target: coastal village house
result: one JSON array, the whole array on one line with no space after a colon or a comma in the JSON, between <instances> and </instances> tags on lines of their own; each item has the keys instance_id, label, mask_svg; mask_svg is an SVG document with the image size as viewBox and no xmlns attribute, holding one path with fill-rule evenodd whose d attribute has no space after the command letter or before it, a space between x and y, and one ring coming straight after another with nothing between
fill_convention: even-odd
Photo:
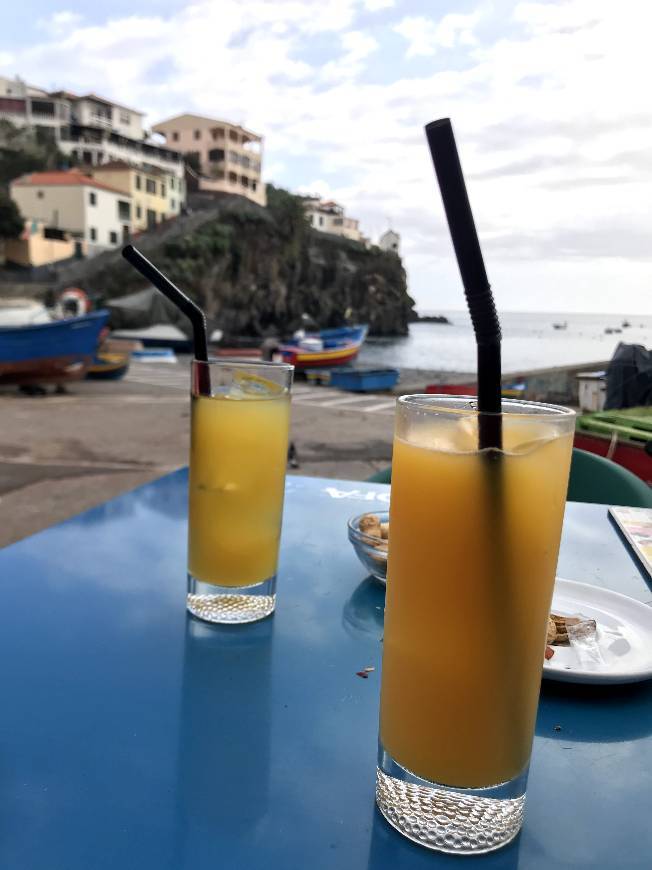
<instances>
[{"instance_id":1,"label":"coastal village house","mask_svg":"<svg viewBox=\"0 0 652 870\"><path fill-rule=\"evenodd\" d=\"M184 180L154 167L147 169L137 168L124 161L115 161L91 169L94 178L130 196L132 205L131 225L134 233L153 227L167 219L175 217L179 214L185 186Z\"/></svg>"},{"instance_id":2,"label":"coastal village house","mask_svg":"<svg viewBox=\"0 0 652 870\"><path fill-rule=\"evenodd\" d=\"M45 90L29 85L19 78L12 79L0 76L0 120L6 120L18 127L33 127L39 135L51 137L54 141L58 141L61 129L71 124L71 105L70 100L52 96Z\"/></svg>"},{"instance_id":3,"label":"coastal village house","mask_svg":"<svg viewBox=\"0 0 652 870\"><path fill-rule=\"evenodd\" d=\"M342 236L355 241L364 242L364 237L359 229L359 221L355 219L345 216L344 208L340 205L333 201L324 201L317 197L304 197L304 204L305 213L312 227L319 231Z\"/></svg>"},{"instance_id":4,"label":"coastal village house","mask_svg":"<svg viewBox=\"0 0 652 870\"><path fill-rule=\"evenodd\" d=\"M18 127L32 127L41 136L47 135L54 141L61 152L87 168L121 160L143 169L150 167L181 180L185 176L183 159L176 149L167 148L152 142L143 126L143 113L93 94L77 95L63 90L51 92L28 84L18 78L0 77L0 120L6 120ZM183 203L183 196L173 197Z\"/></svg>"},{"instance_id":5,"label":"coastal village house","mask_svg":"<svg viewBox=\"0 0 652 870\"><path fill-rule=\"evenodd\" d=\"M163 136L168 147L174 149L186 158L190 177L200 192L239 194L262 206L266 206L266 190L261 178L263 143L262 137L240 126L223 121L192 114L182 114L154 125L152 129Z\"/></svg>"},{"instance_id":6,"label":"coastal village house","mask_svg":"<svg viewBox=\"0 0 652 870\"><path fill-rule=\"evenodd\" d=\"M132 226L132 207L130 195L78 170L29 173L15 180L10 184L10 194L24 218L30 221L42 221L45 229L64 231L75 240L75 255L91 255L116 246L130 237Z\"/></svg>"},{"instance_id":7,"label":"coastal village house","mask_svg":"<svg viewBox=\"0 0 652 870\"><path fill-rule=\"evenodd\" d=\"M77 249L75 239L66 231L48 226L46 221L33 219L25 221L24 230L17 239L5 239L3 243L5 261L12 264L29 268L37 267L72 258L75 254ZM85 249L85 242L81 242L83 253Z\"/></svg>"}]
</instances>

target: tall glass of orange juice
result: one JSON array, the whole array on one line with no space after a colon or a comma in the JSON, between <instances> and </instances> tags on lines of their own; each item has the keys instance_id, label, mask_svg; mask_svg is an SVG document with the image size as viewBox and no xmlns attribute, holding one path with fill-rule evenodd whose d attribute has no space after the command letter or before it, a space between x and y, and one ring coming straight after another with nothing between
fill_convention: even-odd
<instances>
[{"instance_id":1,"label":"tall glass of orange juice","mask_svg":"<svg viewBox=\"0 0 652 870\"><path fill-rule=\"evenodd\" d=\"M508 843L520 830L544 655L547 622L553 590L572 449L575 412L551 405L503 400L503 450L478 451L478 414L474 398L415 394L398 399L393 455L387 590L384 636L376 803L389 822L409 838L431 848L458 854L484 853Z\"/></svg>"},{"instance_id":2,"label":"tall glass of orange juice","mask_svg":"<svg viewBox=\"0 0 652 870\"><path fill-rule=\"evenodd\" d=\"M285 364L194 360L192 364L191 435L189 482L188 583L187 608L192 615L208 622L225 623L245 623L264 618L274 612L276 596L276 576L283 504L290 420L290 395L293 367Z\"/></svg>"}]
</instances>

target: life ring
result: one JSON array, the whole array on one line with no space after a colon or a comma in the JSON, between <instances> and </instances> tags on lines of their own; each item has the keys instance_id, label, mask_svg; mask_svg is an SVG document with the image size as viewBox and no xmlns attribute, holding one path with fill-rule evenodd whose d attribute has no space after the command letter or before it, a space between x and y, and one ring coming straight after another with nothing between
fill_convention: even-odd
<instances>
[{"instance_id":1,"label":"life ring","mask_svg":"<svg viewBox=\"0 0 652 870\"><path fill-rule=\"evenodd\" d=\"M57 305L61 317L76 317L85 315L90 311L91 305L89 297L81 288L70 287L61 292Z\"/></svg>"}]
</instances>

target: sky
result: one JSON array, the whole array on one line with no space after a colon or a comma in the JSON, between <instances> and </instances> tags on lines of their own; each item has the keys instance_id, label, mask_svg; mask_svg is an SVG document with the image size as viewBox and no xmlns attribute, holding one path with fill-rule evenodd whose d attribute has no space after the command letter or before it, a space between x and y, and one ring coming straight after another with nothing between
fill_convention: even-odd
<instances>
[{"instance_id":1,"label":"sky","mask_svg":"<svg viewBox=\"0 0 652 870\"><path fill-rule=\"evenodd\" d=\"M460 309L465 301L422 127L433 118L451 117L488 272L499 310L652 313L652 53L649 49L652 7L647 0L455 0L193 0L112 0L111 8L81 0L29 0L12 6L12 21L5 17L0 35L0 74L20 77L40 87L97 93L146 112L148 125L185 111L241 123L265 136L264 177L292 191L317 193L340 201L374 241L390 225L400 233L410 292L421 310Z\"/></svg>"}]
</instances>

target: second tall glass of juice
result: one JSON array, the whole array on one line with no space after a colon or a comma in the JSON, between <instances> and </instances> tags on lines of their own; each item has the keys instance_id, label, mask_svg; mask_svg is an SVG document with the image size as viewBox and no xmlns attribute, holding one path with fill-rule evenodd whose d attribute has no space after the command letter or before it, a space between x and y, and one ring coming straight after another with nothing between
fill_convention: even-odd
<instances>
[{"instance_id":1,"label":"second tall glass of juice","mask_svg":"<svg viewBox=\"0 0 652 870\"><path fill-rule=\"evenodd\" d=\"M507 844L520 830L544 655L547 622L553 590L572 449L574 413L561 407L503 400L503 450L478 450L479 413L472 398L420 395L399 398L393 456L388 571L381 698L377 801L383 815L404 835L428 847L457 854L483 853Z\"/></svg>"},{"instance_id":2,"label":"second tall glass of juice","mask_svg":"<svg viewBox=\"0 0 652 870\"><path fill-rule=\"evenodd\" d=\"M187 607L192 615L208 622L225 623L245 623L264 618L274 612L276 596L276 577L289 435L290 395L293 367L285 364L193 360L192 367L191 443L189 477L188 579Z\"/></svg>"}]
</instances>

